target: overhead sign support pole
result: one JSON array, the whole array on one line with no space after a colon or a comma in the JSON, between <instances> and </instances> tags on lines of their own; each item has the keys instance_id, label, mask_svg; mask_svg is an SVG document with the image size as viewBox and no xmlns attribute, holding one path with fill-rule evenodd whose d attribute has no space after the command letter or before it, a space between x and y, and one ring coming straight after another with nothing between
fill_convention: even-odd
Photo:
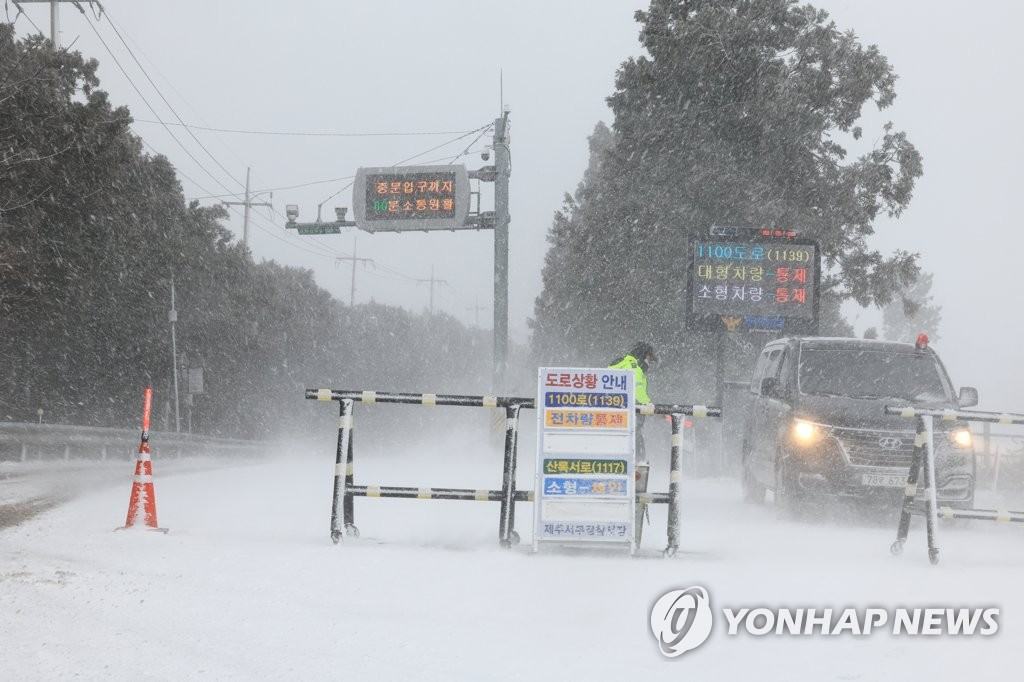
<instances>
[{"instance_id":1,"label":"overhead sign support pole","mask_svg":"<svg viewBox=\"0 0 1024 682\"><path fill-rule=\"evenodd\" d=\"M319 213L315 222L298 223L299 206L287 204L285 229L296 229L299 235L339 234L342 227L356 227L367 232L448 231L494 229L494 294L493 387L495 393L504 394L508 361L509 216L509 180L511 169L508 131L510 108L506 104L501 116L494 121L493 145L496 164L469 171L462 165L378 167L360 167L353 181L353 221L346 220L347 208L335 208L337 221L321 221ZM470 213L470 180L495 183L495 211Z\"/></svg>"},{"instance_id":2,"label":"overhead sign support pole","mask_svg":"<svg viewBox=\"0 0 1024 682\"><path fill-rule=\"evenodd\" d=\"M495 155L495 223L494 246L494 298L493 349L493 390L499 394L505 394L505 388L508 346L508 279L509 257L509 232L510 216L508 211L509 197L510 157L507 125L510 111L507 106L501 117L496 119L493 143Z\"/></svg>"}]
</instances>

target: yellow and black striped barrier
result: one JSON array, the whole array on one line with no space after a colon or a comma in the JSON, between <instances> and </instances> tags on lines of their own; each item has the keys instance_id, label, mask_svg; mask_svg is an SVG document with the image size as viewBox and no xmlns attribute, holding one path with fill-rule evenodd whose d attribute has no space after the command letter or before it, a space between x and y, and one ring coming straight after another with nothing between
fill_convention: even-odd
<instances>
[{"instance_id":1,"label":"yellow and black striped barrier","mask_svg":"<svg viewBox=\"0 0 1024 682\"><path fill-rule=\"evenodd\" d=\"M901 554L908 535L911 514L924 513L926 520L929 561L934 565L939 562L939 549L937 545L937 518L949 520L956 519L983 520L1002 522L1024 522L1024 512L957 508L949 506L937 507L933 421L938 418L942 421L975 422L1020 425L1024 425L1024 415L966 410L917 408L912 406L885 406L885 414L916 419L915 445L910 466L896 539L890 548L893 554ZM922 472L924 504L923 510L916 502Z\"/></svg>"},{"instance_id":2,"label":"yellow and black striped barrier","mask_svg":"<svg viewBox=\"0 0 1024 682\"><path fill-rule=\"evenodd\" d=\"M533 502L533 491L516 491L515 484L519 414L521 409L535 409L533 398L490 396L474 396L428 393L381 392L366 390L321 389L305 389L305 399L339 402L340 410L331 523L332 542L339 543L343 532L357 538L359 533L354 521L354 497L399 498L433 500L500 501L499 541L504 548L519 542L514 526L515 502ZM368 404L383 403L437 406L479 407L506 410L506 431L502 486L500 490L354 485L353 426L352 414L355 401ZM669 504L667 557L674 555L678 549L680 536L679 513L681 498L681 454L683 417L721 417L721 407L669 404L637 405L637 414L670 415L672 427L669 493L642 493L637 495L637 504Z\"/></svg>"}]
</instances>

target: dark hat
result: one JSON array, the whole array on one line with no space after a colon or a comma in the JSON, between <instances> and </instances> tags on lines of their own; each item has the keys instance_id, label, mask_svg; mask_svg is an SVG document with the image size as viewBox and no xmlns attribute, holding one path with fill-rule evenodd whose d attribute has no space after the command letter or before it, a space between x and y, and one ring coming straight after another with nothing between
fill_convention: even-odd
<instances>
[{"instance_id":1,"label":"dark hat","mask_svg":"<svg viewBox=\"0 0 1024 682\"><path fill-rule=\"evenodd\" d=\"M657 357L653 347L650 343L644 342L639 342L634 345L629 354L642 361L649 355L656 360Z\"/></svg>"}]
</instances>

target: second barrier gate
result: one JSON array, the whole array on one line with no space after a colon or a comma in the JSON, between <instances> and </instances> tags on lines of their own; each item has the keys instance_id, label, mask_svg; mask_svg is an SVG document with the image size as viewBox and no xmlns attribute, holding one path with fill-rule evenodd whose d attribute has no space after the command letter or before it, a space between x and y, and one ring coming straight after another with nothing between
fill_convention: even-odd
<instances>
[{"instance_id":1,"label":"second barrier gate","mask_svg":"<svg viewBox=\"0 0 1024 682\"><path fill-rule=\"evenodd\" d=\"M533 398L453 395L426 393L381 392L322 388L305 390L305 399L338 402L340 411L330 531L331 540L337 544L344 534L354 537L360 536L354 520L354 497L367 497L501 502L498 535L501 546L507 548L519 542L519 536L515 529L515 502L533 501L534 492L516 490L516 479L519 418L521 409L535 409L535 402ZM354 402L442 406L477 407L505 410L506 420L502 483L501 489L477 489L356 485L354 481L353 410ZM637 405L636 412L643 415L666 415L670 417L672 431L670 456L669 489L667 493L638 493L636 502L641 505L668 504L667 545L664 556L673 556L678 550L680 537L681 465L683 417L721 417L721 408L698 405L660 404Z\"/></svg>"},{"instance_id":2,"label":"second barrier gate","mask_svg":"<svg viewBox=\"0 0 1024 682\"><path fill-rule=\"evenodd\" d=\"M939 549L937 543L937 532L938 518L981 520L1001 522L1024 522L1024 511L1010 511L954 508L950 506L939 507L937 501L937 487L935 471L934 420L991 423L1011 425L1024 425L1024 415L1003 413L946 409L925 409L897 406L885 406L885 414L916 419L915 445L910 466L896 539L890 548L893 554L901 554L909 533L911 514L924 514L926 522L928 553L930 562L934 565L939 562ZM923 508L917 502L918 484L923 474Z\"/></svg>"}]
</instances>

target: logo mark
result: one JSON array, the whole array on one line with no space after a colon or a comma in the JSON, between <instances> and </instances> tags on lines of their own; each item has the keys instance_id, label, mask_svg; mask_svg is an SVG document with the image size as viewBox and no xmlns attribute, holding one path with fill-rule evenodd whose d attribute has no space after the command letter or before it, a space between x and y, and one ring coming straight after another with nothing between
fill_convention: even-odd
<instances>
[{"instance_id":1,"label":"logo mark","mask_svg":"<svg viewBox=\"0 0 1024 682\"><path fill-rule=\"evenodd\" d=\"M731 332L736 331L740 324L744 319L740 317L733 317L721 316L721 320L726 329Z\"/></svg>"},{"instance_id":2,"label":"logo mark","mask_svg":"<svg viewBox=\"0 0 1024 682\"><path fill-rule=\"evenodd\" d=\"M884 449L893 451L902 449L903 442L900 438L892 437L883 437L878 440L879 446Z\"/></svg>"},{"instance_id":3,"label":"logo mark","mask_svg":"<svg viewBox=\"0 0 1024 682\"><path fill-rule=\"evenodd\" d=\"M676 657L696 648L706 641L712 631L712 613L708 593L703 587L695 586L684 589L671 591L659 598L652 608L650 616L651 629L658 642L661 653L667 657Z\"/></svg>"}]
</instances>

